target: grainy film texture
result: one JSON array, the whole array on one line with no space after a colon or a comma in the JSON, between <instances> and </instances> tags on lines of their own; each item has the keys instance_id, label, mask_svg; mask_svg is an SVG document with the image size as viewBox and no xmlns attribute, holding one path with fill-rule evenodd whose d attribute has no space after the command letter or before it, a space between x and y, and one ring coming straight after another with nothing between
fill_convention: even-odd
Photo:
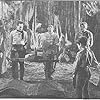
<instances>
[{"instance_id":1,"label":"grainy film texture","mask_svg":"<svg viewBox=\"0 0 100 100\"><path fill-rule=\"evenodd\" d=\"M75 99L81 98L87 99L100 98L100 56L100 44L99 46L100 40L100 1L90 0L83 1L57 0L5 0L0 0L0 98L41 98L39 99L46 98L53 98L60 99L58 98Z\"/></svg>"}]
</instances>

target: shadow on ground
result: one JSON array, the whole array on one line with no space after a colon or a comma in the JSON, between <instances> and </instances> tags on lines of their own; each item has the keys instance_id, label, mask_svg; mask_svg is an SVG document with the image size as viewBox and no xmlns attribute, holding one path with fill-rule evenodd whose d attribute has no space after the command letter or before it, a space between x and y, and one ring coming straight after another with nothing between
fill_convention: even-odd
<instances>
[{"instance_id":1,"label":"shadow on ground","mask_svg":"<svg viewBox=\"0 0 100 100\"><path fill-rule=\"evenodd\" d=\"M11 74L11 70L8 70L10 71L6 73L5 78L0 79L0 98L12 98L10 97L17 98L61 98L72 99L76 98L75 89L73 88L72 79L72 74L73 66L71 65L59 65L57 64L56 70L54 74L53 75L53 81L46 81L45 79L43 67L43 64L35 64L31 65L27 65L25 68L25 75L24 80L26 81L10 80ZM100 85L96 86L91 83L89 83L89 90L90 98L93 99L99 99L100 97Z\"/></svg>"}]
</instances>

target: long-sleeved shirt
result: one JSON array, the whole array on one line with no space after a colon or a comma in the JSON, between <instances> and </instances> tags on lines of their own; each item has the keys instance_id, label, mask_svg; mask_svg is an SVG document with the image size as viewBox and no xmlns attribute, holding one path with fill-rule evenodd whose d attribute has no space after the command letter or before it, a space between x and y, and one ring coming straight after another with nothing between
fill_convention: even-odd
<instances>
[{"instance_id":1,"label":"long-sleeved shirt","mask_svg":"<svg viewBox=\"0 0 100 100\"><path fill-rule=\"evenodd\" d=\"M43 50L46 51L55 49L55 44L56 46L59 42L59 39L57 35L55 34L57 33L52 32L54 33L49 33L47 32L43 34L42 45ZM55 50L55 52L56 52L56 51Z\"/></svg>"},{"instance_id":2,"label":"long-sleeved shirt","mask_svg":"<svg viewBox=\"0 0 100 100\"><path fill-rule=\"evenodd\" d=\"M10 39L11 45L18 44L20 44L25 45L25 44L27 41L27 32L23 31L23 33L17 30L13 30L15 31L12 31L10 35Z\"/></svg>"},{"instance_id":3,"label":"long-sleeved shirt","mask_svg":"<svg viewBox=\"0 0 100 100\"><path fill-rule=\"evenodd\" d=\"M93 46L93 34L88 30L84 30L86 31L82 31L82 35L86 37L87 37L88 40L87 43L88 46L91 47Z\"/></svg>"}]
</instances>

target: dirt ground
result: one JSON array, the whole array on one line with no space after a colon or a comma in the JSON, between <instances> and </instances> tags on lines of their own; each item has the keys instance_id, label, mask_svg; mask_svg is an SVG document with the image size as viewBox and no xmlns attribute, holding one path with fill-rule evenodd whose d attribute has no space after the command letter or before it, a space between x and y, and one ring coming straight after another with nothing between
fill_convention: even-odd
<instances>
[{"instance_id":1,"label":"dirt ground","mask_svg":"<svg viewBox=\"0 0 100 100\"><path fill-rule=\"evenodd\" d=\"M65 98L75 98L76 94L75 96L75 89L73 87L72 81L72 77L73 73L72 75L74 68L75 67L71 65L73 64L63 64L59 63L56 65L56 69L54 74L52 75L53 79L53 80L57 80L60 84L62 84L63 87L68 95L66 96L69 96ZM26 64L25 70L25 74L24 79L28 81L32 81L31 82L35 80L41 80L45 79L44 72L43 67L44 69L44 65L42 64L34 63L30 65L30 66ZM100 87L98 86L93 85L95 84L90 83L89 84L89 90L90 98L100 98Z\"/></svg>"},{"instance_id":2,"label":"dirt ground","mask_svg":"<svg viewBox=\"0 0 100 100\"><path fill-rule=\"evenodd\" d=\"M52 75L54 81L56 81L61 84L66 94L66 97L63 98L76 98L75 95L76 97L75 93L75 89L73 88L72 81L72 75L74 68L75 67L71 65L73 64L60 64L58 63L56 67L55 73ZM40 80L41 81L45 80L44 72L43 67L44 69L44 65L41 63L31 63L27 64L26 62L25 66L25 70L24 81L29 83L34 84ZM91 83L89 83L89 90L90 98L94 99L93 98L97 99L95 98L100 98L100 87L98 86L96 86ZM5 81L1 83L1 80L0 83L1 84L0 87L1 88L5 85L3 84L7 81ZM11 77L11 75L9 75L10 79ZM7 74L7 77L6 78L9 76ZM10 80L8 79L7 79L8 81Z\"/></svg>"}]
</instances>

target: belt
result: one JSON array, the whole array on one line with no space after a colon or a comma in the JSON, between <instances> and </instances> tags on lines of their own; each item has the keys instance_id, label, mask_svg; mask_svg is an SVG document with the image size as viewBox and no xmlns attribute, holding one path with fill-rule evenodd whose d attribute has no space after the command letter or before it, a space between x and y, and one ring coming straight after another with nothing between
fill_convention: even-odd
<instances>
[{"instance_id":1,"label":"belt","mask_svg":"<svg viewBox=\"0 0 100 100\"><path fill-rule=\"evenodd\" d=\"M11 46L16 47L20 47L25 45L19 44L14 44Z\"/></svg>"},{"instance_id":2,"label":"belt","mask_svg":"<svg viewBox=\"0 0 100 100\"><path fill-rule=\"evenodd\" d=\"M23 50L24 48L25 47L21 44L15 44L13 45L12 46L12 50L17 51L15 50L19 51L17 50Z\"/></svg>"}]
</instances>

